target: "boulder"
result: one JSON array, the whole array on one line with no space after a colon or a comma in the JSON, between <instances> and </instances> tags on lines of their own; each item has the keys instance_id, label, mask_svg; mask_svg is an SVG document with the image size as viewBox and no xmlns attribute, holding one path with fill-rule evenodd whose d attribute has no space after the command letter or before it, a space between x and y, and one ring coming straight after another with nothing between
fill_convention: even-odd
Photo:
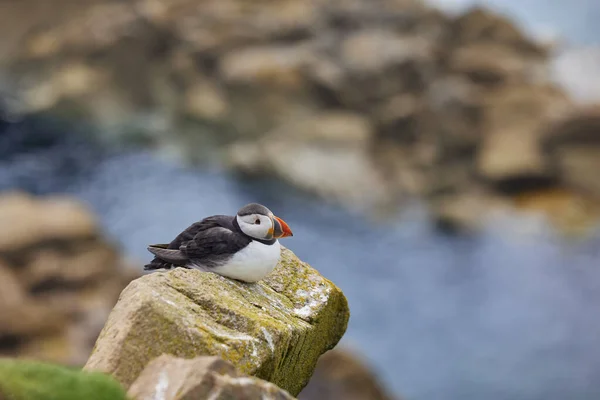
<instances>
[{"instance_id":1,"label":"boulder","mask_svg":"<svg viewBox=\"0 0 600 400\"><path fill-rule=\"evenodd\" d=\"M481 141L483 135L481 127L484 110L481 89L465 77L461 76L449 76L432 81L427 90L427 102L431 116L426 120L433 121L437 135L442 143L440 151L447 158L455 159L460 158L465 164L469 162L463 154L471 154L475 148Z\"/></svg>"},{"instance_id":2,"label":"boulder","mask_svg":"<svg viewBox=\"0 0 600 400\"><path fill-rule=\"evenodd\" d=\"M431 42L418 36L412 36L404 37L391 30L371 29L373 30L364 30L349 36L342 42L340 50L341 60L350 70L352 74L365 75L376 74L392 68L402 66L408 63L423 63L429 60L432 55Z\"/></svg>"},{"instance_id":3,"label":"boulder","mask_svg":"<svg viewBox=\"0 0 600 400\"><path fill-rule=\"evenodd\" d=\"M345 331L349 316L348 304L342 292L333 284L308 265L302 262L290 251L283 248L280 262L272 274L256 284L241 283L212 273L179 268L166 272L155 272L133 281L122 293L119 301L111 313L85 369L110 373L127 388L132 384L151 360L163 354L186 358L210 355L218 356L233 363L239 371L271 382L295 395L306 385L321 354L336 345Z\"/></svg>"},{"instance_id":4,"label":"boulder","mask_svg":"<svg viewBox=\"0 0 600 400\"><path fill-rule=\"evenodd\" d=\"M511 180L524 177L544 180L556 178L556 170L542 149L542 140L545 129L570 109L570 104L564 93L551 86L527 85L505 87L488 94L485 100L486 107L483 118L484 139L477 153L476 166L479 175L492 182Z\"/></svg>"},{"instance_id":5,"label":"boulder","mask_svg":"<svg viewBox=\"0 0 600 400\"><path fill-rule=\"evenodd\" d=\"M181 359L166 354L151 361L130 388L128 394L130 398L138 400L152 399L171 400L188 400L211 399L217 400L236 399L263 399L294 400L291 395L273 384L260 379L239 374L232 364L217 357L199 357L192 359Z\"/></svg>"},{"instance_id":6,"label":"boulder","mask_svg":"<svg viewBox=\"0 0 600 400\"><path fill-rule=\"evenodd\" d=\"M515 23L506 17L485 8L476 6L456 18L452 24L452 37L456 44L461 45L469 43L495 43L512 48L519 51L524 54L533 55L545 56L548 51L544 46L528 38Z\"/></svg>"},{"instance_id":7,"label":"boulder","mask_svg":"<svg viewBox=\"0 0 600 400\"><path fill-rule=\"evenodd\" d=\"M125 390L112 378L103 374L84 372L50 364L30 361L21 361L10 359L0 359L0 399L5 400L121 400L127 399Z\"/></svg>"},{"instance_id":8,"label":"boulder","mask_svg":"<svg viewBox=\"0 0 600 400\"><path fill-rule=\"evenodd\" d=\"M600 182L596 172L600 170L600 107L587 107L563 118L559 123L553 125L547 132L544 143L546 149L550 152L557 163L561 176L567 185L580 191L590 193L597 198L600 198Z\"/></svg>"},{"instance_id":9,"label":"boulder","mask_svg":"<svg viewBox=\"0 0 600 400\"><path fill-rule=\"evenodd\" d=\"M486 224L493 215L505 212L510 209L511 203L505 198L496 196L490 193L481 190L477 188L470 188L457 193L449 193L439 196L432 202L431 211L433 215L434 222L438 228L444 231L453 233L456 232L468 234L474 233L485 227Z\"/></svg>"},{"instance_id":10,"label":"boulder","mask_svg":"<svg viewBox=\"0 0 600 400\"><path fill-rule=\"evenodd\" d=\"M233 144L229 150L228 162L231 167L242 173L250 175L270 175L281 179L308 192L314 193L324 198L332 198L350 208L363 209L374 207L388 199L387 187L370 157L368 145L374 134L373 127L369 120L355 113L334 111L328 111L309 116L304 118L300 117L282 124L258 141L240 141Z\"/></svg>"},{"instance_id":11,"label":"boulder","mask_svg":"<svg viewBox=\"0 0 600 400\"><path fill-rule=\"evenodd\" d=\"M6 194L0 197L0 253L9 253L51 240L67 240L93 237L97 232L97 226L94 216L80 203L67 198L54 197L39 201L29 195L14 192Z\"/></svg>"},{"instance_id":12,"label":"boulder","mask_svg":"<svg viewBox=\"0 0 600 400\"><path fill-rule=\"evenodd\" d=\"M324 354L319 360L314 374L309 383L298 396L298 400L390 400L395 399L382 384L377 376L364 360L348 349L340 349L336 348Z\"/></svg>"},{"instance_id":13,"label":"boulder","mask_svg":"<svg viewBox=\"0 0 600 400\"><path fill-rule=\"evenodd\" d=\"M32 358L64 364L82 366L88 358L94 343L121 291L139 272L132 270L116 249L101 233L94 216L84 205L72 199L61 197L49 197L37 198L21 193L8 193L0 197L0 355Z\"/></svg>"},{"instance_id":14,"label":"boulder","mask_svg":"<svg viewBox=\"0 0 600 400\"><path fill-rule=\"evenodd\" d=\"M525 57L510 47L494 44L475 43L460 47L453 52L450 62L450 70L458 74L464 74L474 81L487 85L512 84L519 84L538 81L545 79L544 72L545 60L539 57L535 58Z\"/></svg>"},{"instance_id":15,"label":"boulder","mask_svg":"<svg viewBox=\"0 0 600 400\"><path fill-rule=\"evenodd\" d=\"M302 69L308 62L308 53L304 47L257 47L240 50L227 54L223 57L219 67L220 75L225 82L232 84L238 84L275 86L281 88L295 89L303 83Z\"/></svg>"},{"instance_id":16,"label":"boulder","mask_svg":"<svg viewBox=\"0 0 600 400\"><path fill-rule=\"evenodd\" d=\"M197 80L186 87L184 103L185 102L184 110L187 114L200 120L219 121L226 117L229 110L229 105L222 90L216 85L208 81Z\"/></svg>"}]
</instances>

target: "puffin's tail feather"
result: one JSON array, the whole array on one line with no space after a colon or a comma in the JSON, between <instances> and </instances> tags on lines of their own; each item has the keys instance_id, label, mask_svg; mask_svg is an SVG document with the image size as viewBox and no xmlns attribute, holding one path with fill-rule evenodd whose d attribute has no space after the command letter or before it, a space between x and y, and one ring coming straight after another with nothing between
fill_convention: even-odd
<instances>
[{"instance_id":1,"label":"puffin's tail feather","mask_svg":"<svg viewBox=\"0 0 600 400\"><path fill-rule=\"evenodd\" d=\"M148 264L144 266L144 270L150 270L167 268L171 268L172 265L176 265L185 266L188 260L187 256L177 249L166 249L167 245L157 244L159 245L151 245L147 248L149 252L155 255L155 258Z\"/></svg>"},{"instance_id":2,"label":"puffin's tail feather","mask_svg":"<svg viewBox=\"0 0 600 400\"><path fill-rule=\"evenodd\" d=\"M157 257L153 257L155 258L149 263L143 266L145 271L164 269L170 269L174 266L172 264L165 262L161 260Z\"/></svg>"}]
</instances>

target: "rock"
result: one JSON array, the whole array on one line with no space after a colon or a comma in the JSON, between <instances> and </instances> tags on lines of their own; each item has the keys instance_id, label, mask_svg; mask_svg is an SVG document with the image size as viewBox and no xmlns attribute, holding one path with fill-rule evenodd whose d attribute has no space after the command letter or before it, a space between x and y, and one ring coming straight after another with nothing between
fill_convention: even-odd
<instances>
[{"instance_id":1,"label":"rock","mask_svg":"<svg viewBox=\"0 0 600 400\"><path fill-rule=\"evenodd\" d=\"M48 400L52 399L69 400L126 400L126 393L114 379L99 373L82 372L50 364L28 361L20 361L8 359L0 359L0 399L15 400Z\"/></svg>"},{"instance_id":2,"label":"rock","mask_svg":"<svg viewBox=\"0 0 600 400\"><path fill-rule=\"evenodd\" d=\"M502 45L474 43L456 49L451 56L450 65L450 70L458 74L463 74L469 77L473 81L487 85L510 84L519 84L544 80L544 69L545 60L528 57L524 57L513 49Z\"/></svg>"},{"instance_id":3,"label":"rock","mask_svg":"<svg viewBox=\"0 0 600 400\"><path fill-rule=\"evenodd\" d=\"M233 144L229 151L229 165L237 170L250 175L273 175L309 192L315 193L325 198L333 198L347 206L362 209L374 206L383 199L388 200L385 184L371 160L367 145L373 136L373 128L368 120L356 114L332 111L323 113L304 119L300 118L278 127L258 142L243 141Z\"/></svg>"},{"instance_id":4,"label":"rock","mask_svg":"<svg viewBox=\"0 0 600 400\"><path fill-rule=\"evenodd\" d=\"M600 166L600 107L593 106L584 108L568 115L549 128L545 138L545 147L557 162L560 173L566 183L571 187L583 192L591 193L595 198L600 198L600 185L596 172Z\"/></svg>"},{"instance_id":5,"label":"rock","mask_svg":"<svg viewBox=\"0 0 600 400\"><path fill-rule=\"evenodd\" d=\"M427 37L416 35L399 35L392 30L370 29L350 34L340 45L340 54L338 63L344 66L345 74L344 84L340 87L338 97L341 104L350 109L356 109L368 111L380 100L403 93L420 93L427 86L427 82L434 76L435 45Z\"/></svg>"},{"instance_id":6,"label":"rock","mask_svg":"<svg viewBox=\"0 0 600 400\"><path fill-rule=\"evenodd\" d=\"M426 102L432 115L428 117L428 121L440 121L435 127L439 139L442 143L440 152L453 159L457 157L464 158L464 154L472 152L481 141L483 116L485 109L482 99L483 95L481 88L464 77L454 76L449 76L432 81L426 94Z\"/></svg>"},{"instance_id":7,"label":"rock","mask_svg":"<svg viewBox=\"0 0 600 400\"><path fill-rule=\"evenodd\" d=\"M309 380L319 356L338 342L345 331L349 316L347 301L340 290L308 265L302 262L289 250L283 249L280 263L269 277L255 284L245 284L211 273L179 268L165 273L152 273L134 281L123 291L100 336L85 369L110 373L127 388L132 384L151 360L163 354L186 358L208 355L218 356L233 363L239 371L273 383L295 395Z\"/></svg>"},{"instance_id":8,"label":"rock","mask_svg":"<svg viewBox=\"0 0 600 400\"><path fill-rule=\"evenodd\" d=\"M298 400L391 400L395 398L385 389L377 377L361 359L348 350L336 348L327 352L320 358L312 378L309 383L298 396Z\"/></svg>"},{"instance_id":9,"label":"rock","mask_svg":"<svg viewBox=\"0 0 600 400\"><path fill-rule=\"evenodd\" d=\"M21 193L10 193L0 197L0 300L0 355L30 358L72 365L83 365L89 356L93 344L121 291L139 273L130 270L114 248L101 234L93 216L82 204L68 198L56 197L35 198Z\"/></svg>"},{"instance_id":10,"label":"rock","mask_svg":"<svg viewBox=\"0 0 600 400\"><path fill-rule=\"evenodd\" d=\"M506 17L481 7L474 7L469 10L455 19L452 25L452 37L457 44L476 43L496 43L516 49L523 53L535 55L545 56L547 49L526 37L516 25Z\"/></svg>"},{"instance_id":11,"label":"rock","mask_svg":"<svg viewBox=\"0 0 600 400\"><path fill-rule=\"evenodd\" d=\"M192 116L202 120L217 121L224 119L229 111L229 106L222 91L215 85L209 82L197 82L186 89L185 103L186 101L185 111Z\"/></svg>"},{"instance_id":12,"label":"rock","mask_svg":"<svg viewBox=\"0 0 600 400\"><path fill-rule=\"evenodd\" d=\"M421 62L427 61L431 55L431 43L425 39L418 37L403 37L391 31L381 30L366 30L351 35L343 41L340 51L341 61L347 65L351 72L362 74L376 74L391 68L401 66L406 63Z\"/></svg>"},{"instance_id":13,"label":"rock","mask_svg":"<svg viewBox=\"0 0 600 400\"><path fill-rule=\"evenodd\" d=\"M491 133L486 136L479 154L478 165L478 171L482 176L491 181L495 182L523 177L527 178L532 177L540 179L547 179L552 178L552 170L548 161L544 156L536 138L526 134L521 130L509 130L504 132Z\"/></svg>"},{"instance_id":14,"label":"rock","mask_svg":"<svg viewBox=\"0 0 600 400\"><path fill-rule=\"evenodd\" d=\"M511 205L510 201L506 198L502 198L475 188L456 193L450 193L436 197L432 204L431 210L435 224L443 231L453 233L457 232L471 234L479 231L484 228L488 218L495 213L499 213L510 209Z\"/></svg>"},{"instance_id":15,"label":"rock","mask_svg":"<svg viewBox=\"0 0 600 400\"><path fill-rule=\"evenodd\" d=\"M0 253L8 253L50 240L68 240L76 238L90 238L97 234L97 227L95 219L87 209L80 204L69 199L56 197L43 202L38 201L32 197L21 193L11 193L0 196L0 226L5 228L0 230Z\"/></svg>"},{"instance_id":16,"label":"rock","mask_svg":"<svg viewBox=\"0 0 600 400\"><path fill-rule=\"evenodd\" d=\"M110 2L93 1L88 7L78 5L62 8L64 14L43 29L39 30L27 38L26 51L30 57L46 57L58 54L60 52L70 52L98 50L114 44L120 39L128 36L131 32L131 28L136 25L137 16L133 8L125 4ZM38 1L29 1L30 4Z\"/></svg>"},{"instance_id":17,"label":"rock","mask_svg":"<svg viewBox=\"0 0 600 400\"><path fill-rule=\"evenodd\" d=\"M551 87L543 86L513 86L499 90L487 96L483 124L485 135L477 156L477 169L479 174L486 179L493 182L504 181L521 177L542 180L554 179L556 172L550 160L546 157L542 148L542 136L546 127L563 115L570 109L570 105L563 93Z\"/></svg>"},{"instance_id":18,"label":"rock","mask_svg":"<svg viewBox=\"0 0 600 400\"><path fill-rule=\"evenodd\" d=\"M199 357L192 359L182 359L167 355L163 355L151 361L132 385L128 392L129 398L142 400L159 398L165 400L226 399L262 399L293 400L292 396L285 391L270 383L256 378L240 375L232 364L217 357Z\"/></svg>"},{"instance_id":19,"label":"rock","mask_svg":"<svg viewBox=\"0 0 600 400\"><path fill-rule=\"evenodd\" d=\"M307 54L304 47L289 48L285 47L256 47L241 50L225 55L220 64L220 74L225 82L230 83L273 86L281 88L297 89L303 84L302 70L308 61Z\"/></svg>"},{"instance_id":20,"label":"rock","mask_svg":"<svg viewBox=\"0 0 600 400\"><path fill-rule=\"evenodd\" d=\"M44 304L34 299L29 298L28 293L22 285L13 270L5 265L0 265L0 330L3 336L17 336L27 334L37 334L45 332L59 332L67 321L67 316L59 310L54 310L50 309Z\"/></svg>"},{"instance_id":21,"label":"rock","mask_svg":"<svg viewBox=\"0 0 600 400\"><path fill-rule=\"evenodd\" d=\"M587 235L595 229L600 221L600 205L591 198L582 193L578 193L576 190L554 189L532 191L520 194L515 197L514 202L517 208L531 213L535 213L545 215L560 232L568 236L574 237Z\"/></svg>"},{"instance_id":22,"label":"rock","mask_svg":"<svg viewBox=\"0 0 600 400\"><path fill-rule=\"evenodd\" d=\"M369 120L355 113L338 111L329 111L318 114L311 118L300 119L279 128L269 136L269 140L277 141L286 140L292 140L298 142L317 142L323 145L334 145L344 147L354 147L363 146L369 143L373 136L374 132Z\"/></svg>"},{"instance_id":23,"label":"rock","mask_svg":"<svg viewBox=\"0 0 600 400\"><path fill-rule=\"evenodd\" d=\"M563 146L559 148L555 152L558 164L565 182L573 187L585 192L593 194L596 198L600 198L600 184L597 176L596 171L600 171L600 145L593 147L583 143L579 145Z\"/></svg>"}]
</instances>

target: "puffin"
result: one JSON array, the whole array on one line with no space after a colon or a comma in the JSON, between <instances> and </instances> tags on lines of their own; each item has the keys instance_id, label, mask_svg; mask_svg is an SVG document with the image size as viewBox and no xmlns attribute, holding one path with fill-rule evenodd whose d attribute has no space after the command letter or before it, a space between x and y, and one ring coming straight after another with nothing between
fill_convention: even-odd
<instances>
[{"instance_id":1,"label":"puffin","mask_svg":"<svg viewBox=\"0 0 600 400\"><path fill-rule=\"evenodd\" d=\"M212 272L231 279L250 283L259 281L272 272L279 260L281 253L279 239L294 236L288 224L263 205L256 203L251 203L240 208L235 216L219 215L210 216L192 224L168 244L152 244L146 249L155 256L150 263L144 266L144 270L149 271L179 267Z\"/></svg>"}]
</instances>

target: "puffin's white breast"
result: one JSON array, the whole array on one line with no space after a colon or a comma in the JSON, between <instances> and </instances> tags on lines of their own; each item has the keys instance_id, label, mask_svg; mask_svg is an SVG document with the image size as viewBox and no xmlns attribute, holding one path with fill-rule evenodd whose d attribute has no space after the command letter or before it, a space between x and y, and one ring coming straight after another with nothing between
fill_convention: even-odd
<instances>
[{"instance_id":1,"label":"puffin's white breast","mask_svg":"<svg viewBox=\"0 0 600 400\"><path fill-rule=\"evenodd\" d=\"M216 268L214 271L219 274L230 278L250 282L255 282L261 280L273 271L279 260L281 252L280 245L278 241L271 245L267 245L254 240L244 248L233 255L231 259L225 264Z\"/></svg>"}]
</instances>

